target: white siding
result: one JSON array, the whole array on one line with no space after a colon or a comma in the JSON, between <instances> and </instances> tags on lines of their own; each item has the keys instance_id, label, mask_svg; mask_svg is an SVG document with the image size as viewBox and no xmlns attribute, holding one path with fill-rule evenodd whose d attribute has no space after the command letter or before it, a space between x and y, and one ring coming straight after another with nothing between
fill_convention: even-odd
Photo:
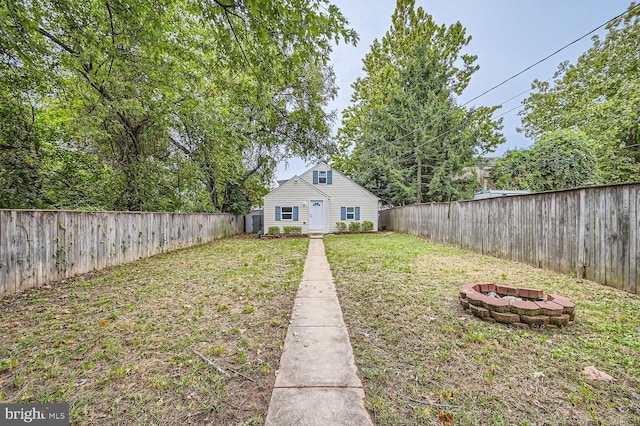
<instances>
[{"instance_id":1,"label":"white siding","mask_svg":"<svg viewBox=\"0 0 640 426\"><path fill-rule=\"evenodd\" d=\"M340 207L360 207L360 217L359 222L370 221L374 223L374 231L378 231L378 201L377 197L348 178L337 171L331 169L327 164L320 163L300 176L300 177L330 196L329 205L325 207L325 232L337 232L336 222L341 222ZM313 170L332 170L332 184L321 184L313 185ZM348 225L351 221L344 221Z\"/></svg>"},{"instance_id":2,"label":"white siding","mask_svg":"<svg viewBox=\"0 0 640 426\"><path fill-rule=\"evenodd\" d=\"M264 197L264 233L268 232L269 227L274 226L278 226L283 233L283 226L300 226L306 235L309 231L309 202L311 199L316 200L323 200L325 213L325 228L327 221L327 210L328 200L327 196L316 190L300 178L296 181L294 177ZM288 220L284 220L276 221L275 210L275 206L298 206L298 221Z\"/></svg>"},{"instance_id":3,"label":"white siding","mask_svg":"<svg viewBox=\"0 0 640 426\"><path fill-rule=\"evenodd\" d=\"M291 179L265 196L264 201L264 233L268 232L270 226L279 226L282 233L283 226L300 226L305 234L309 232L309 206L311 200L322 200L324 209L324 233L338 232L336 223L341 221L341 207L360 207L360 217L359 222L370 221L374 224L374 231L378 231L378 201L377 197L340 173L331 169L326 163L321 163L299 176ZM287 220L275 221L275 206L299 206L299 221ZM313 170L322 171L332 170L332 184L313 184ZM347 224L354 221L344 220Z\"/></svg>"}]
</instances>

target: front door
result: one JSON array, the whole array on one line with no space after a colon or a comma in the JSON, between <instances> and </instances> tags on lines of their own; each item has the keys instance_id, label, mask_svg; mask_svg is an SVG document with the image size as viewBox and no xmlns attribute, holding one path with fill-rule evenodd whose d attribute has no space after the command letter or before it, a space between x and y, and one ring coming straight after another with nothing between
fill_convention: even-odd
<instances>
[{"instance_id":1,"label":"front door","mask_svg":"<svg viewBox=\"0 0 640 426\"><path fill-rule=\"evenodd\" d=\"M323 231L324 228L323 223L323 201L319 200L310 200L309 219L309 231Z\"/></svg>"}]
</instances>

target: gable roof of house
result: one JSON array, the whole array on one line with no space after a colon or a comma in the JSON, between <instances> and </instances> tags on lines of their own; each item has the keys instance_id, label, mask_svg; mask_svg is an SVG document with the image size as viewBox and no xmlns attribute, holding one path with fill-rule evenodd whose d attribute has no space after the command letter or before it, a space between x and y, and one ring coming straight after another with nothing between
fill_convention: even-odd
<instances>
[{"instance_id":1,"label":"gable roof of house","mask_svg":"<svg viewBox=\"0 0 640 426\"><path fill-rule=\"evenodd\" d=\"M274 189L264 196L263 199L277 192L282 188L289 186L290 184L298 179L308 187L320 194L330 199L330 195L324 192L307 180L301 178L301 175L306 174L320 166L324 166L333 172L338 174L351 183L366 195L376 199L376 200L380 200L380 198L339 171L334 169L324 162L320 162L307 170L300 175L296 175L285 181L278 181L279 186Z\"/></svg>"},{"instance_id":2,"label":"gable roof of house","mask_svg":"<svg viewBox=\"0 0 640 426\"><path fill-rule=\"evenodd\" d=\"M330 196L319 189L315 186L303 179L298 175L294 175L294 176L271 191L262 198L268 197L273 194L286 187L293 184L298 180L309 188L327 198L330 198Z\"/></svg>"},{"instance_id":3,"label":"gable roof of house","mask_svg":"<svg viewBox=\"0 0 640 426\"><path fill-rule=\"evenodd\" d=\"M352 179L348 177L339 171L335 169L334 169L326 163L324 162L320 162L308 170L303 173L303 174L307 173L311 170L315 169L319 166L323 165L332 170L332 172L337 173L352 183L367 195L369 195L372 197L377 198L375 199L380 200L380 198L378 197L370 191L360 185Z\"/></svg>"}]
</instances>

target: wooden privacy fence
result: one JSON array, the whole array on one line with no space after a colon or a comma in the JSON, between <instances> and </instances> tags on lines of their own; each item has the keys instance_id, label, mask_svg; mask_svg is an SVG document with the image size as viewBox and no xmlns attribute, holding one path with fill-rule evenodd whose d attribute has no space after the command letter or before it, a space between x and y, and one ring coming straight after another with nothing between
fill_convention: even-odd
<instances>
[{"instance_id":1,"label":"wooden privacy fence","mask_svg":"<svg viewBox=\"0 0 640 426\"><path fill-rule=\"evenodd\" d=\"M50 282L57 281L76 275L125 263L160 253L203 243L242 232L242 218L226 214L198 214L110 212L53 211L35 210L0 210L0 297Z\"/></svg>"},{"instance_id":2,"label":"wooden privacy fence","mask_svg":"<svg viewBox=\"0 0 640 426\"><path fill-rule=\"evenodd\" d=\"M590 187L571 190L461 202L411 205L381 212L380 224L394 231L405 232L493 256L502 257L562 273L571 274L636 294L640 293L638 279L640 264L640 183Z\"/></svg>"}]
</instances>

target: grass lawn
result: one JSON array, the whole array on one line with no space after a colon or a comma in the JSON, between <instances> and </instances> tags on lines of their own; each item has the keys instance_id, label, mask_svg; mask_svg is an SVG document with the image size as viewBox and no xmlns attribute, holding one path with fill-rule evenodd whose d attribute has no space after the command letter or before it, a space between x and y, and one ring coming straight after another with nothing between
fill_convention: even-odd
<instances>
[{"instance_id":1,"label":"grass lawn","mask_svg":"<svg viewBox=\"0 0 640 426\"><path fill-rule=\"evenodd\" d=\"M280 358L293 301L301 276L308 245L308 239L286 239L265 241L242 238L234 238L151 258L0 300L0 402L70 402L72 424L177 424L251 425L263 424Z\"/></svg>"},{"instance_id":2,"label":"grass lawn","mask_svg":"<svg viewBox=\"0 0 640 426\"><path fill-rule=\"evenodd\" d=\"M324 241L365 389L367 407L377 425L640 425L640 297L587 281L579 282L572 278L509 261L483 256L400 234L380 233L367 235L326 236ZM539 289L568 296L576 303L576 321L572 327L548 330L522 330L482 321L464 312L458 300L459 286L469 282L491 282ZM592 366L614 377L612 382L590 380L580 373L586 366Z\"/></svg>"}]
</instances>

